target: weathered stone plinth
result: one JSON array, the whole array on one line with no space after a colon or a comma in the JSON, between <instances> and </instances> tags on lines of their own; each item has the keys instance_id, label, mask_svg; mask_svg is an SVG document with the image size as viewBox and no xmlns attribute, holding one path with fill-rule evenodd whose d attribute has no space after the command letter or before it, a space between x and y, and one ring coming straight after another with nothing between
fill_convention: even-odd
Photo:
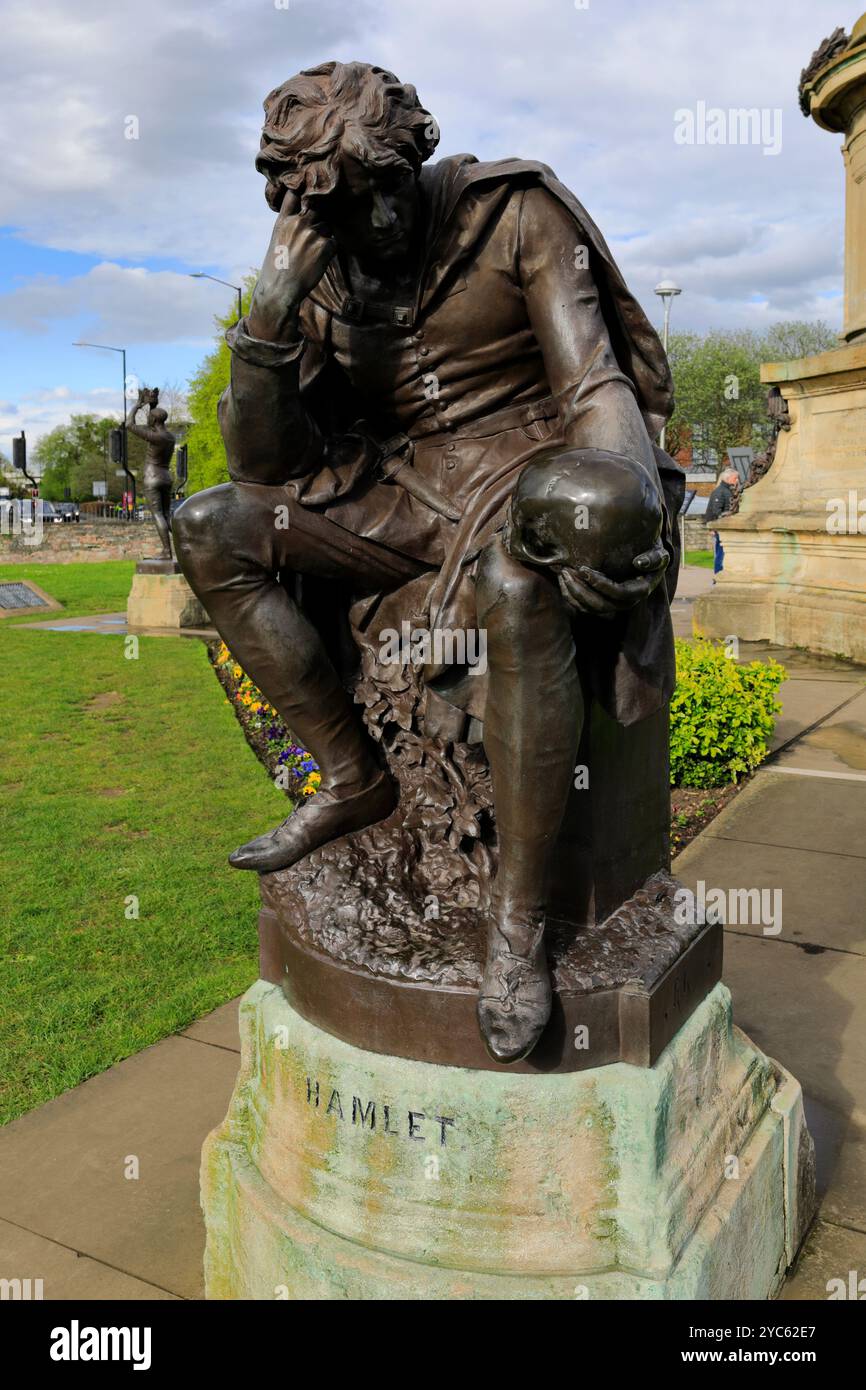
<instances>
[{"instance_id":1,"label":"weathered stone plinth","mask_svg":"<svg viewBox=\"0 0 866 1390\"><path fill-rule=\"evenodd\" d=\"M695 628L711 636L763 640L866 661L866 14L858 20L847 43L821 47L800 84L803 107L824 130L842 134L846 209L843 348L799 360L764 365L761 380L777 387L788 404L792 427L780 435L773 466L742 498L739 512L718 526L725 550L724 568L712 592L699 599L695 608ZM848 512L845 527L837 528L840 502Z\"/></svg>"},{"instance_id":2,"label":"weathered stone plinth","mask_svg":"<svg viewBox=\"0 0 866 1390\"><path fill-rule=\"evenodd\" d=\"M764 365L761 380L778 387L788 404L792 428L780 432L775 460L766 475L743 494L739 512L718 524L725 552L724 568L712 591L696 600L695 629L714 637L738 636L744 640L766 640L864 662L866 652L866 343L862 342L798 361Z\"/></svg>"},{"instance_id":3,"label":"weathered stone plinth","mask_svg":"<svg viewBox=\"0 0 866 1390\"><path fill-rule=\"evenodd\" d=\"M175 631L187 628L209 628L210 621L206 611L193 593L175 561L143 560L136 566L127 606L127 626L130 631L155 630Z\"/></svg>"},{"instance_id":4,"label":"weathered stone plinth","mask_svg":"<svg viewBox=\"0 0 866 1390\"><path fill-rule=\"evenodd\" d=\"M763 1299L776 1292L808 1224L813 1202L812 1144L803 1122L799 1084L732 1026L729 993L719 984L695 1011L651 1068L619 1063L562 1076L483 1072L379 1055L348 1045L298 1016L276 986L259 981L241 1005L242 1064L228 1117L204 1144L201 1197L207 1226L206 1281L209 1298L318 1300L597 1299Z\"/></svg>"}]
</instances>

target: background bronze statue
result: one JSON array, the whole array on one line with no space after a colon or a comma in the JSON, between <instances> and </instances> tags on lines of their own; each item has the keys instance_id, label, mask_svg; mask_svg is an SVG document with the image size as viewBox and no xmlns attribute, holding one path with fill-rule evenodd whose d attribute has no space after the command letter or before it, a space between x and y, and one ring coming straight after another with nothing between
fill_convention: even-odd
<instances>
[{"instance_id":1,"label":"background bronze statue","mask_svg":"<svg viewBox=\"0 0 866 1390\"><path fill-rule=\"evenodd\" d=\"M167 412L158 406L159 392L157 388L140 388L136 403L130 408L126 423L127 429L147 443L143 477L143 488L161 543L161 559L172 560L170 511L173 487L170 465L175 445L175 436L167 427ZM136 423L137 414L144 406L148 408L147 424L143 426Z\"/></svg>"},{"instance_id":2,"label":"background bronze statue","mask_svg":"<svg viewBox=\"0 0 866 1390\"><path fill-rule=\"evenodd\" d=\"M483 164L467 154L426 165L439 130L411 87L374 65L328 63L290 79L269 95L258 165L277 219L248 315L229 331L233 376L218 409L232 482L191 497L175 514L174 532L180 565L228 646L322 768L322 789L275 830L233 852L231 863L271 876L295 911L341 889L339 922L356 922L359 939L374 918L372 878L433 886L431 907L475 902L487 936L477 1015L490 1055L501 1063L521 1060L536 1046L552 1011L545 925L555 848L572 787L585 714L594 703L622 726L663 713L675 678L669 600L675 588L682 472L653 442L672 408L671 378L662 348L586 211L546 166L515 158ZM472 672L447 659L397 671L381 660L381 635L404 624L429 633L483 631L487 669ZM587 508L585 536L567 532L573 508ZM310 872L289 882L283 872L303 860ZM471 734L481 728L488 769Z\"/></svg>"}]
</instances>

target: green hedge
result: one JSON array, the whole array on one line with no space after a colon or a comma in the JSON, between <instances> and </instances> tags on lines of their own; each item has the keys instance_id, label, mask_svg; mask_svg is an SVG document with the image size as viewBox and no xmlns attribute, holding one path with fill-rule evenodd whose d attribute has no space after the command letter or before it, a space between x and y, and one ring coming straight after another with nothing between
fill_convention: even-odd
<instances>
[{"instance_id":1,"label":"green hedge","mask_svg":"<svg viewBox=\"0 0 866 1390\"><path fill-rule=\"evenodd\" d=\"M777 698L778 688L787 675L783 666L772 660L739 665L722 647L704 639L676 641L677 685L671 701L670 764L672 784L682 787L709 788L736 782L741 775L752 771L764 760L781 705Z\"/></svg>"}]
</instances>

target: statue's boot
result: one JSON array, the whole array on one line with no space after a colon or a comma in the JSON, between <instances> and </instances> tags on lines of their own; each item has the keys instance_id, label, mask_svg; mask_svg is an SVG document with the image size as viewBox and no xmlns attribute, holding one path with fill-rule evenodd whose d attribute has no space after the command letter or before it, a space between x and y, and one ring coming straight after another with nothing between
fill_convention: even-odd
<instances>
[{"instance_id":1,"label":"statue's boot","mask_svg":"<svg viewBox=\"0 0 866 1390\"><path fill-rule=\"evenodd\" d=\"M366 787L353 794L341 794L340 788L324 788L308 799L274 830L243 845L229 856L229 863L235 867L264 873L287 868L324 844L345 834L362 829L387 817L396 806L398 798L392 782L385 772L380 771Z\"/></svg>"},{"instance_id":2,"label":"statue's boot","mask_svg":"<svg viewBox=\"0 0 866 1390\"><path fill-rule=\"evenodd\" d=\"M477 1008L479 1025L488 1053L497 1061L508 1064L521 1060L531 1052L539 1040L549 1019L552 1005L552 990L544 943L544 919L536 913L536 923L518 925L507 920L508 913L494 912L489 925L486 962L482 979Z\"/></svg>"},{"instance_id":3,"label":"statue's boot","mask_svg":"<svg viewBox=\"0 0 866 1390\"><path fill-rule=\"evenodd\" d=\"M340 680L318 632L289 591L272 573L279 567L290 582L288 556L270 553L269 547L305 539L301 524L285 532L275 530L269 504L286 503L283 489L261 489L269 501L259 503L257 494L228 487L211 491L210 498L222 503L223 511L197 513L197 496L184 503L175 516L177 553L185 575L232 654L276 710L298 744L309 752L321 770L321 787L274 830L243 845L229 856L232 866L264 873L286 868L329 841L385 819L397 804L397 790L378 760L376 749L350 696Z\"/></svg>"},{"instance_id":4,"label":"statue's boot","mask_svg":"<svg viewBox=\"0 0 866 1390\"><path fill-rule=\"evenodd\" d=\"M500 855L489 918L487 953L477 1010L481 1033L490 1055L502 1063L517 1062L532 1052L550 1017L553 991L544 946L544 922L552 859L572 784L584 709L569 615L553 580L545 573L525 567L510 556L499 539L484 551L477 582L479 624L486 630L489 683L484 719L484 745L490 762Z\"/></svg>"}]
</instances>

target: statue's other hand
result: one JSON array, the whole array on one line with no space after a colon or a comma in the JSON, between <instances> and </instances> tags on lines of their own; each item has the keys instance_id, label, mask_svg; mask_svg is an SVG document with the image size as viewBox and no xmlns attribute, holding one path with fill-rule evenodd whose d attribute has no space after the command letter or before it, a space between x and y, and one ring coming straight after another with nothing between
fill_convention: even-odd
<instances>
[{"instance_id":1,"label":"statue's other hand","mask_svg":"<svg viewBox=\"0 0 866 1390\"><path fill-rule=\"evenodd\" d=\"M249 318L249 328L253 336L275 341L290 340L297 334L297 314L301 304L318 283L336 253L337 245L329 230L310 212L300 212L300 199L293 191L287 190L253 294Z\"/></svg>"},{"instance_id":2,"label":"statue's other hand","mask_svg":"<svg viewBox=\"0 0 866 1390\"><path fill-rule=\"evenodd\" d=\"M633 563L639 574L637 578L620 581L613 580L601 572L584 565L576 571L566 568L560 572L558 582L563 597L575 610L589 615L609 618L634 606L649 595L661 581L669 562L668 553L660 543L656 547L636 557Z\"/></svg>"}]
</instances>

